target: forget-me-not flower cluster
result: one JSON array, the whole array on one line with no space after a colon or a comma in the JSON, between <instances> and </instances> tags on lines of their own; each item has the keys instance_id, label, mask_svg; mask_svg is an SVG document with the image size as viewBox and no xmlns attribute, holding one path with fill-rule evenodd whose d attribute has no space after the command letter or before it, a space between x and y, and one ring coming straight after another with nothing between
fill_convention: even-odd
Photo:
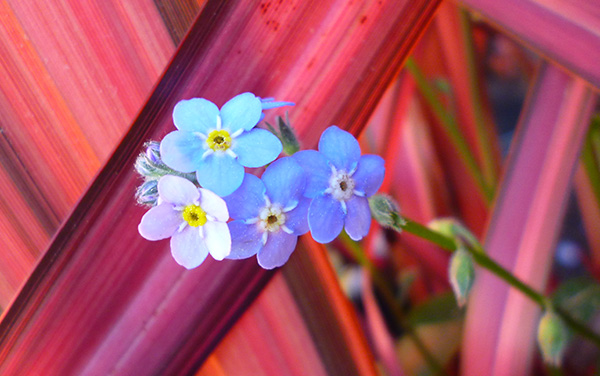
<instances>
[{"instance_id":1,"label":"forget-me-not flower cluster","mask_svg":"<svg viewBox=\"0 0 600 376\"><path fill-rule=\"evenodd\" d=\"M170 238L171 252L176 262L189 269L199 266L210 253L215 260L248 258L256 255L260 267L271 269L284 265L294 250L299 236L309 231L317 242L326 243L335 239L344 228L352 240L361 240L369 232L371 217L368 200L381 186L385 171L383 158L373 155L361 155L359 144L351 134L333 125L324 131L319 141L318 150L306 150L275 160L282 151L282 143L272 132L255 127L264 117L263 110L294 104L267 98L262 99L250 93L243 93L231 99L220 108L203 97L180 101L174 108L173 120L177 130L167 134L160 144L160 150L152 143L152 159L142 155L135 168L146 179L136 194L139 202L153 207L143 216L139 229L140 234L149 241ZM270 163L260 178L245 171L245 167L261 167Z\"/></svg>"}]
</instances>

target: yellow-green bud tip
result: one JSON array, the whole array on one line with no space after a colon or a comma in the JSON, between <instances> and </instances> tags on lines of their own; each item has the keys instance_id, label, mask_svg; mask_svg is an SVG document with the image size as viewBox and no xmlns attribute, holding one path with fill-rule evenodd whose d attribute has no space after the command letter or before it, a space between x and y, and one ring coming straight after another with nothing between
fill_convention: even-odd
<instances>
[{"instance_id":1,"label":"yellow-green bud tip","mask_svg":"<svg viewBox=\"0 0 600 376\"><path fill-rule=\"evenodd\" d=\"M537 337L539 346L545 362L556 367L560 366L562 359L568 340L568 331L561 318L549 309L543 315L539 323Z\"/></svg>"},{"instance_id":2,"label":"yellow-green bud tip","mask_svg":"<svg viewBox=\"0 0 600 376\"><path fill-rule=\"evenodd\" d=\"M372 216L382 227L392 228L398 231L401 231L401 227L405 222L400 215L400 211L395 201L391 197L384 195L378 194L369 198L369 204Z\"/></svg>"},{"instance_id":3,"label":"yellow-green bud tip","mask_svg":"<svg viewBox=\"0 0 600 376\"><path fill-rule=\"evenodd\" d=\"M465 305L475 277L475 270L472 258L466 249L460 246L452 255L449 267L449 279L456 298L458 306L461 307Z\"/></svg>"}]
</instances>

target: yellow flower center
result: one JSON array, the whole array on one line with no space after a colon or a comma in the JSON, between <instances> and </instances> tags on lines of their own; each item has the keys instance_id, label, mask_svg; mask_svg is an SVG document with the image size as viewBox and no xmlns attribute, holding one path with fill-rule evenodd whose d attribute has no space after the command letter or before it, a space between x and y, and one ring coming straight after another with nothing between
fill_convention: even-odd
<instances>
[{"instance_id":1,"label":"yellow flower center","mask_svg":"<svg viewBox=\"0 0 600 376\"><path fill-rule=\"evenodd\" d=\"M182 214L184 219L190 226L194 227L203 226L207 221L206 213L200 206L196 205L187 205L184 209Z\"/></svg>"},{"instance_id":2,"label":"yellow flower center","mask_svg":"<svg viewBox=\"0 0 600 376\"><path fill-rule=\"evenodd\" d=\"M208 135L206 140L208 147L214 151L225 151L230 148L232 139L228 131L224 130L212 130Z\"/></svg>"}]
</instances>

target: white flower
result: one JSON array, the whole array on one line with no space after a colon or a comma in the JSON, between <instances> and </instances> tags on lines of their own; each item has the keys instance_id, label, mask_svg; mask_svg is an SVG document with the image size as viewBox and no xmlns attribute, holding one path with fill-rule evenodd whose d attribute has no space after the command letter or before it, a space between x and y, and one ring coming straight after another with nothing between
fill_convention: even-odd
<instances>
[{"instance_id":1,"label":"white flower","mask_svg":"<svg viewBox=\"0 0 600 376\"><path fill-rule=\"evenodd\" d=\"M152 241L170 238L171 252L176 262L188 269L196 268L204 261L209 253L215 260L222 260L229 255L231 248L231 238L229 229L226 223L229 218L227 207L223 199L207 189L198 188L190 181L181 177L166 175L158 181L159 204L148 211L143 217L138 227L139 233L145 238Z\"/></svg>"}]
</instances>

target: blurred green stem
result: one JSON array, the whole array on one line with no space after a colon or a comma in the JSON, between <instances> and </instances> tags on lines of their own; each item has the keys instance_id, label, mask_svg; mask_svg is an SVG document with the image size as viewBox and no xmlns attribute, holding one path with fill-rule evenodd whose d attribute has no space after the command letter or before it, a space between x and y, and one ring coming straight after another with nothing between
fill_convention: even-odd
<instances>
[{"instance_id":1,"label":"blurred green stem","mask_svg":"<svg viewBox=\"0 0 600 376\"><path fill-rule=\"evenodd\" d=\"M480 249L474 249L468 246L467 250L471 254L475 262L506 282L513 287L520 291L536 303L544 310L552 306L551 299L540 293L519 279L506 269L489 257ZM393 228L397 231L403 230L429 241L448 251L452 252L457 249L457 244L453 239L430 229L405 217L397 217L403 220L399 221ZM554 307L555 311L573 331L592 342L600 348L600 336L560 307Z\"/></svg>"},{"instance_id":2,"label":"blurred green stem","mask_svg":"<svg viewBox=\"0 0 600 376\"><path fill-rule=\"evenodd\" d=\"M393 292L387 281L379 270L368 258L360 244L352 240L344 233L339 237L346 247L351 253L357 263L369 272L377 290L387 306L393 314L396 321L407 334L423 357L434 374L441 375L447 375L443 368L418 335L416 331L404 316L402 309L395 297Z\"/></svg>"},{"instance_id":3,"label":"blurred green stem","mask_svg":"<svg viewBox=\"0 0 600 376\"><path fill-rule=\"evenodd\" d=\"M410 56L406 61L405 66L416 82L418 87L434 114L443 126L459 154L460 157L475 181L486 203L490 204L493 198L493 188L487 184L484 178L476 160L469 146L463 136L457 124L455 119L444 107L426 78L413 59Z\"/></svg>"},{"instance_id":4,"label":"blurred green stem","mask_svg":"<svg viewBox=\"0 0 600 376\"><path fill-rule=\"evenodd\" d=\"M468 83L470 96L477 135L478 143L482 157L482 164L483 174L488 186L495 187L498 179L492 142L490 135L490 129L486 123L484 113L482 99L481 86L479 80L478 68L476 63L474 45L472 32L473 30L468 12L464 10L459 9L461 32L465 48L465 61L468 67L469 79Z\"/></svg>"},{"instance_id":5,"label":"blurred green stem","mask_svg":"<svg viewBox=\"0 0 600 376\"><path fill-rule=\"evenodd\" d=\"M600 205L600 115L596 115L592 120L590 126L582 151L581 160L593 191L596 200L596 204Z\"/></svg>"}]
</instances>

